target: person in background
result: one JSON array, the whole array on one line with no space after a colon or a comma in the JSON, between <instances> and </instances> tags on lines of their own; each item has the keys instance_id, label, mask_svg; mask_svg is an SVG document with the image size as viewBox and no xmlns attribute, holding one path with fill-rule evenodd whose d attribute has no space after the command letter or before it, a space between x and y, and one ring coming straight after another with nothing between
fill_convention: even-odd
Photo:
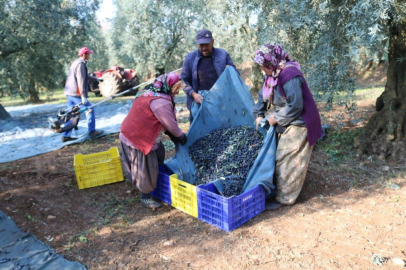
<instances>
[{"instance_id":1,"label":"person in background","mask_svg":"<svg viewBox=\"0 0 406 270\"><path fill-rule=\"evenodd\" d=\"M181 77L186 85L184 91L187 96L187 108L191 111L192 102L199 104L204 100L203 96L198 92L202 90L210 90L227 66L235 66L230 56L225 50L213 47L214 41L212 34L209 30L204 29L198 32L196 38L196 42L198 46L198 49L188 54L186 57L182 68ZM193 120L193 115L190 113L189 120L191 124Z\"/></svg>"},{"instance_id":2,"label":"person in background","mask_svg":"<svg viewBox=\"0 0 406 270\"><path fill-rule=\"evenodd\" d=\"M270 104L273 104L273 110L270 114L267 120L270 125L274 126L277 133L278 142L276 154L276 161L274 177L276 181L276 198L266 203L266 210L275 210L284 205L293 205L295 202L302 188L305 178L312 151L314 145L323 133L318 109L304 77L300 70L300 65L295 61L291 60L289 56L279 44L272 43L263 45L257 50L253 59L257 64L261 66L261 70L265 73L263 87L258 95L258 103L254 105L253 114L256 119L257 126L265 116Z\"/></svg>"},{"instance_id":3,"label":"person in background","mask_svg":"<svg viewBox=\"0 0 406 270\"><path fill-rule=\"evenodd\" d=\"M78 52L79 58L72 63L70 67L69 73L65 84L64 93L67 98L67 103L68 107L72 107L80 103L84 106L88 107L92 105L87 99L89 90L87 64L90 58L90 54L94 52L86 47L82 47ZM95 125L95 112L93 108L86 113L88 126L88 130L90 139L97 138L103 134L103 130L96 130ZM72 129L63 133L62 142L66 142L68 141L75 140L78 138L71 137Z\"/></svg>"},{"instance_id":4,"label":"person in background","mask_svg":"<svg viewBox=\"0 0 406 270\"><path fill-rule=\"evenodd\" d=\"M141 203L145 206L151 208L157 208L162 205L151 198L150 193L156 188L159 169L159 165L163 164L165 157L165 149L161 141L162 133L166 132L174 143L179 143L183 145L187 142L187 138L178 125L176 118L176 113L174 100L174 96L178 94L182 84L178 74L174 72L159 76L153 82L137 93L131 109L121 125L121 131L119 137L121 141L122 149L122 153L121 158L126 170L127 174L133 185L141 191Z\"/></svg>"}]
</instances>

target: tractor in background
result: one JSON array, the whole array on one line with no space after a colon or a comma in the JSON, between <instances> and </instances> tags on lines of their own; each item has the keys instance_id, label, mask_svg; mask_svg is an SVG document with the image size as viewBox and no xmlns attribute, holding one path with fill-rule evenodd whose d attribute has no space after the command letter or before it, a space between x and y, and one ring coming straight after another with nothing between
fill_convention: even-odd
<instances>
[{"instance_id":1,"label":"tractor in background","mask_svg":"<svg viewBox=\"0 0 406 270\"><path fill-rule=\"evenodd\" d=\"M99 71L95 71L89 74L89 82L90 90L95 93L96 96L102 96L106 98L117 94L135 86L139 84L139 81L135 70L122 68L117 66L114 66L109 69ZM138 90L133 90L135 91L131 91L126 95L135 95ZM102 81L96 80L101 78Z\"/></svg>"}]
</instances>

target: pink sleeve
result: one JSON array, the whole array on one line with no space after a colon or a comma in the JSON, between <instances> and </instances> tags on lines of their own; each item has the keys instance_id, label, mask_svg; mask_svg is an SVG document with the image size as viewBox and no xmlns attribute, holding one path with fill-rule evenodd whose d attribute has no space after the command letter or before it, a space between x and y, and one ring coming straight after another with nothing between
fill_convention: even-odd
<instances>
[{"instance_id":1,"label":"pink sleeve","mask_svg":"<svg viewBox=\"0 0 406 270\"><path fill-rule=\"evenodd\" d=\"M171 101L161 98L151 101L150 106L151 109L157 118L161 123L163 125L164 129L168 130L170 133L177 137L181 137L183 132L182 131L179 127L174 114Z\"/></svg>"}]
</instances>

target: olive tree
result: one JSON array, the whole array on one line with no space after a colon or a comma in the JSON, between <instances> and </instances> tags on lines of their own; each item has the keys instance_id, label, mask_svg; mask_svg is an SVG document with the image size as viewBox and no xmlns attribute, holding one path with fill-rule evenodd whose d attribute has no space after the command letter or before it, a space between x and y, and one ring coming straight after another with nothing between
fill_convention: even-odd
<instances>
[{"instance_id":1,"label":"olive tree","mask_svg":"<svg viewBox=\"0 0 406 270\"><path fill-rule=\"evenodd\" d=\"M206 28L212 31L214 40L214 47L218 47L226 50L230 55L233 61L242 72L247 72L246 69L252 68L252 74L251 79L253 88L250 89L256 92L260 88L262 80L261 72L257 65L251 65L254 51L258 48L258 37L261 33L256 18L258 11L255 7L251 5L244 0L234 0L228 1L214 0L207 2L205 9L206 18L198 23L198 29Z\"/></svg>"},{"instance_id":2,"label":"olive tree","mask_svg":"<svg viewBox=\"0 0 406 270\"><path fill-rule=\"evenodd\" d=\"M212 31L215 42L215 46L226 49L232 58L235 64L241 64L252 59L253 52L257 46L257 29L254 25L252 18L255 14L255 10L252 10L250 6L246 5L243 0L232 0L230 1L214 0L209 2L208 2L205 8L206 12L206 19L199 22L199 28L206 28Z\"/></svg>"},{"instance_id":3,"label":"olive tree","mask_svg":"<svg viewBox=\"0 0 406 270\"><path fill-rule=\"evenodd\" d=\"M60 86L66 74L66 64L82 45L88 41L90 26L94 21L94 12L98 5L97 1L91 2L84 0L73 1L55 0L44 1L40 0L16 0L12 1L0 1L0 55L0 84L2 92L21 95L31 101L39 101L38 91L42 89L52 89Z\"/></svg>"},{"instance_id":4,"label":"olive tree","mask_svg":"<svg viewBox=\"0 0 406 270\"><path fill-rule=\"evenodd\" d=\"M406 151L406 85L406 5L401 1L381 1L387 3L380 3L376 5L381 7L380 23L370 28L371 34L384 32L389 40L388 60L389 64L387 72L387 81L384 92L378 98L376 102L376 108L377 112L371 117L363 132L357 141L357 144L365 153L378 155L382 159L391 158L404 159ZM369 8L374 9L375 8L372 4ZM373 15L374 10L370 10Z\"/></svg>"},{"instance_id":5,"label":"olive tree","mask_svg":"<svg viewBox=\"0 0 406 270\"><path fill-rule=\"evenodd\" d=\"M406 9L404 1L393 0L276 0L271 2L262 0L253 0L246 4L253 5L258 11L258 27L262 32L259 38L260 42L276 41L281 42L294 58L299 60L307 77L312 90L317 97L324 98L329 102L340 101L339 93L346 93L349 98L341 100L350 110L352 107L351 95L354 89L355 68L362 50L368 53L366 60L379 60L389 40L389 67L387 73L387 82L384 93L378 98L376 106L377 112L369 121L356 144L365 153L378 155L382 158L402 156L406 152L405 133L405 114L406 78L405 73L406 63L405 59L406 47L405 31Z\"/></svg>"},{"instance_id":6,"label":"olive tree","mask_svg":"<svg viewBox=\"0 0 406 270\"><path fill-rule=\"evenodd\" d=\"M200 16L200 10L204 5L204 1L200 2L181 0L139 0L135 1L123 0L117 1L117 14L113 21L113 26L109 36L109 43L111 48L112 64L122 65L128 68L136 69L139 74L146 76L161 74L181 67L185 53L193 46L193 42L195 35L195 31L194 27Z\"/></svg>"},{"instance_id":7,"label":"olive tree","mask_svg":"<svg viewBox=\"0 0 406 270\"><path fill-rule=\"evenodd\" d=\"M291 57L299 62L310 86L316 98L322 98L331 102L334 100L351 107L351 99L339 99L341 92L349 93L350 96L354 89L354 81L352 78L354 71L352 61L353 53L347 46L350 40L344 35L339 39L336 34L342 30L340 23L337 23L340 19L340 13L336 12L335 8L331 1L281 0L270 1L255 0L248 3L254 5L258 12L258 19L257 24L258 32L258 44L273 42L282 44Z\"/></svg>"}]
</instances>

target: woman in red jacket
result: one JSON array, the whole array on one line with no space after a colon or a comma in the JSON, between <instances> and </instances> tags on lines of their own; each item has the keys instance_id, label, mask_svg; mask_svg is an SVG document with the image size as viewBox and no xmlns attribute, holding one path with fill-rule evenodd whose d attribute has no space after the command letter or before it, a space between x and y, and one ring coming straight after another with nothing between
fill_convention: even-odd
<instances>
[{"instance_id":1,"label":"woman in red jacket","mask_svg":"<svg viewBox=\"0 0 406 270\"><path fill-rule=\"evenodd\" d=\"M176 118L176 113L174 100L174 96L179 93L182 83L178 74L173 72L159 76L153 83L148 85L142 90L138 92L129 113L124 120L121 126L121 131L119 137L121 141L123 151L122 160L124 164L128 175L132 182L141 192L141 203L145 206L151 208L157 208L162 205L151 198L150 193L156 188L158 175L158 166L164 163L165 155L165 150L161 140L163 132L170 133L172 139L184 145L187 140L186 136L179 127Z\"/></svg>"}]
</instances>

